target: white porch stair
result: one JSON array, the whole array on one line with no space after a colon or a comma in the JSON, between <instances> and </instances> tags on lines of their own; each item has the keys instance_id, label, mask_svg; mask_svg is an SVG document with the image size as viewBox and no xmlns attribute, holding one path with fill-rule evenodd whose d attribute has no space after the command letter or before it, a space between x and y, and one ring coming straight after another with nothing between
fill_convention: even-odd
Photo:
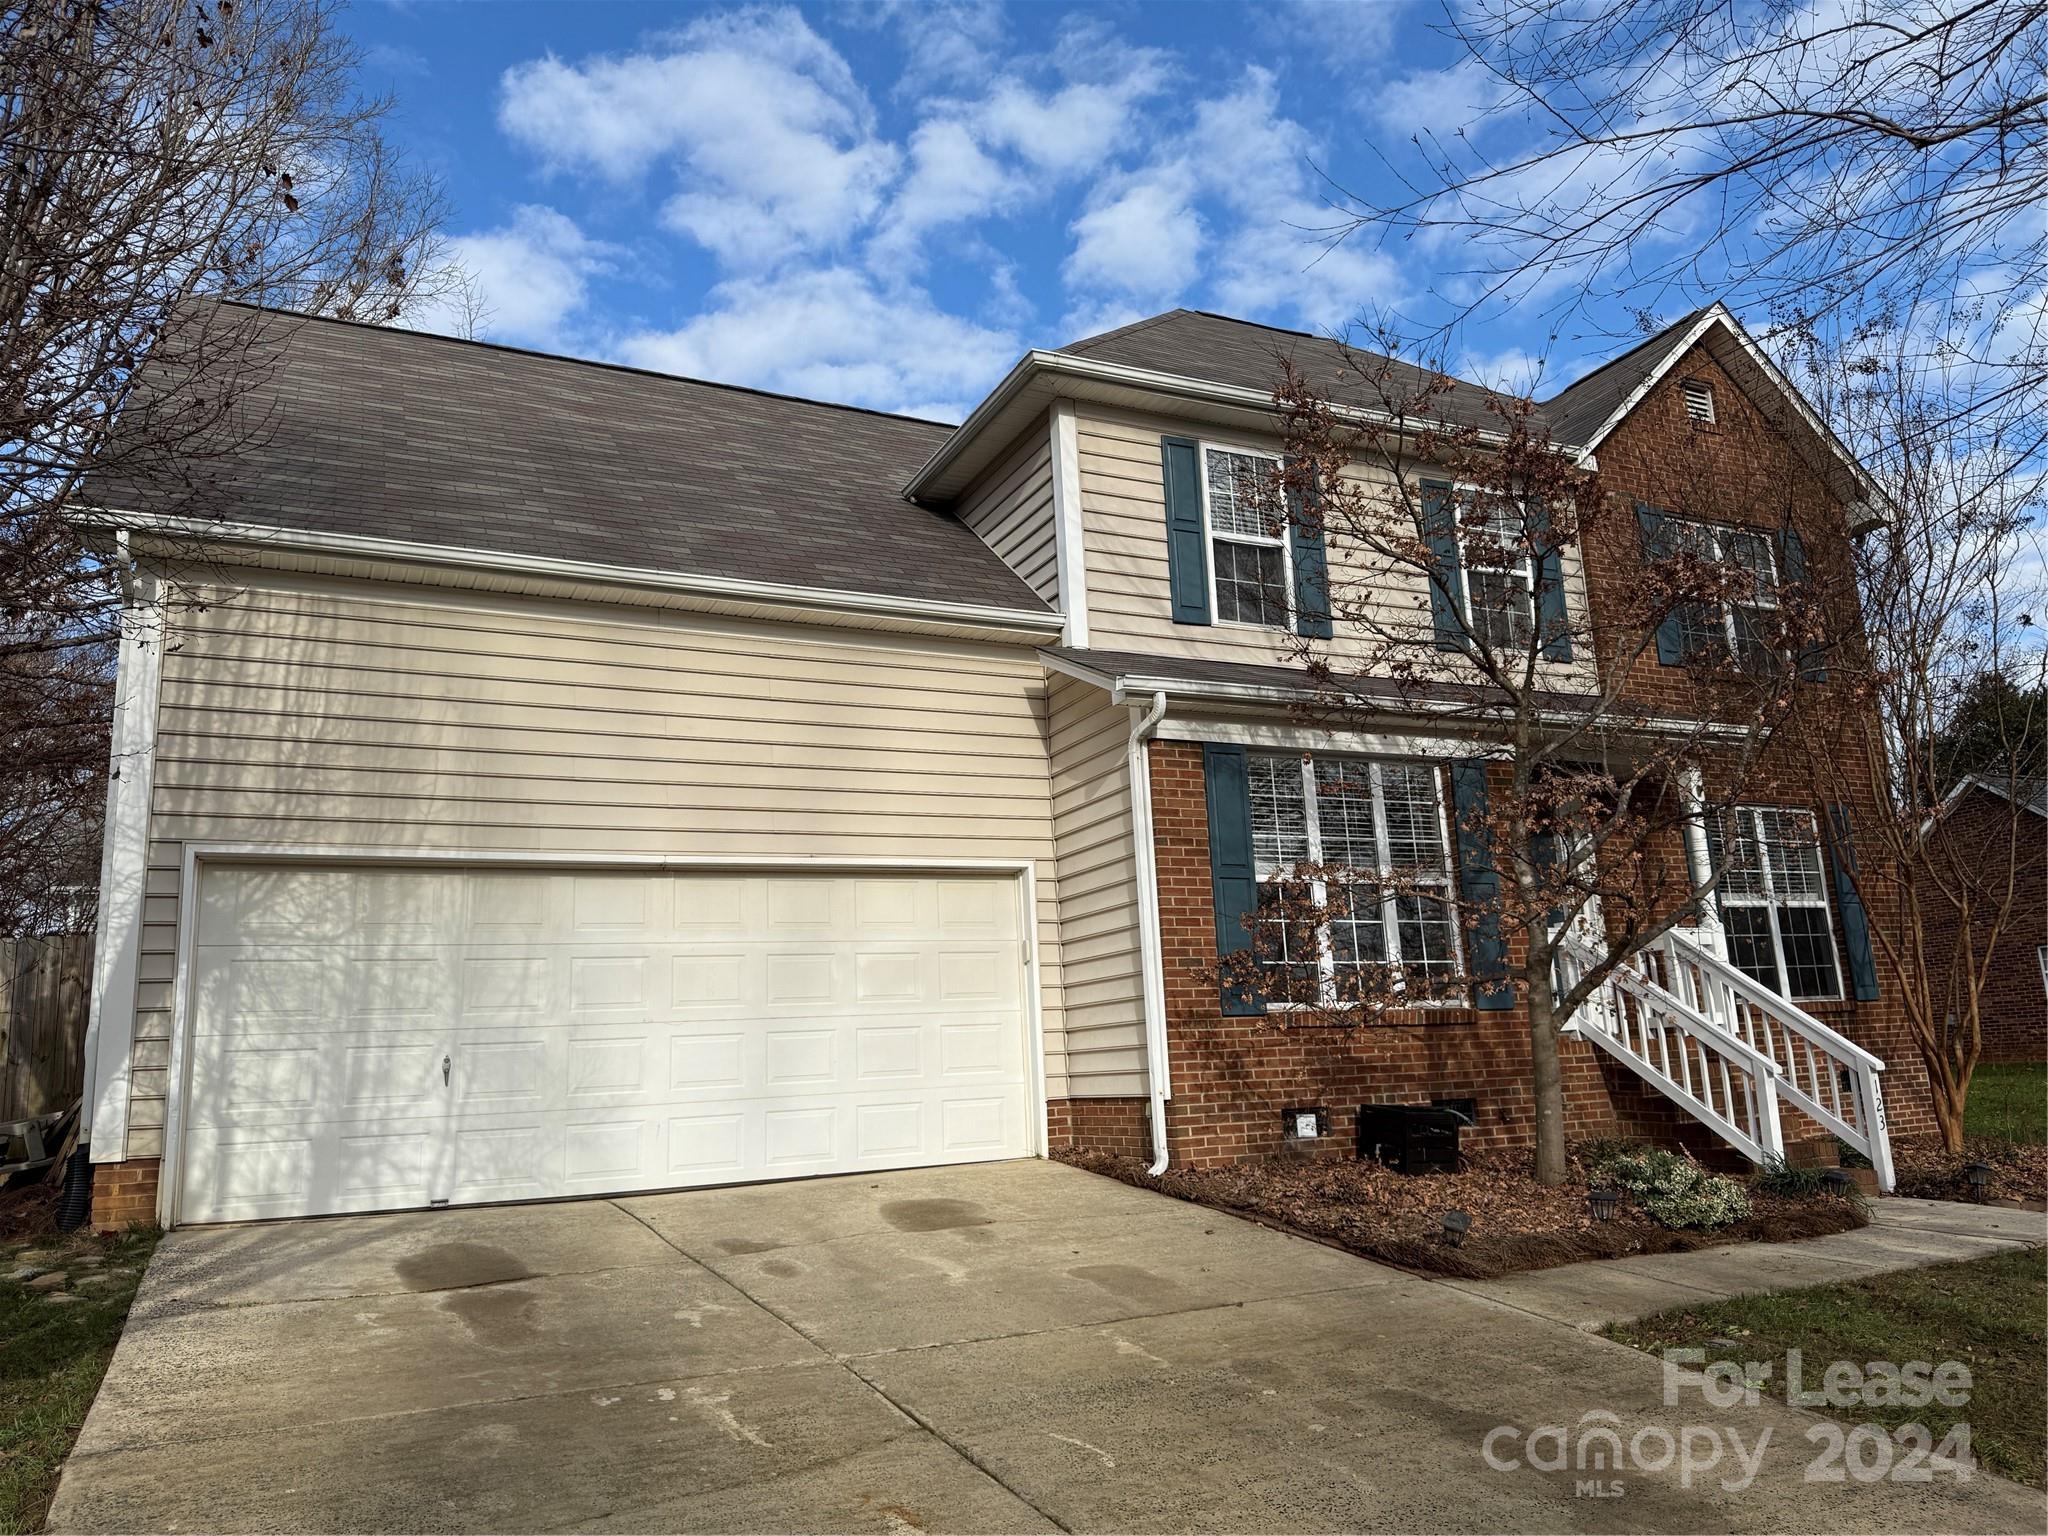
<instances>
[{"instance_id":1,"label":"white porch stair","mask_svg":"<svg viewBox=\"0 0 2048 1536\"><path fill-rule=\"evenodd\" d=\"M1869 1160L1881 1190L1889 1194L1896 1183L1882 1099L1881 1060L1726 961L1686 930L1673 929L1612 973L1564 1026L1617 1059L1728 1145L1759 1166L1784 1159L1783 1107L1792 1106ZM1599 958L1579 939L1560 935L1557 957L1559 991L1567 991Z\"/></svg>"}]
</instances>

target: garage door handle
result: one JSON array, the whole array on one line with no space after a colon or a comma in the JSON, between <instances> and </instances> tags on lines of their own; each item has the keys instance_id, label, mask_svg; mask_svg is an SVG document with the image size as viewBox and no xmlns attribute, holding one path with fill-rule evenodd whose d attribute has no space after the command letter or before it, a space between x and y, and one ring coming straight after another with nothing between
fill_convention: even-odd
<instances>
[{"instance_id":1,"label":"garage door handle","mask_svg":"<svg viewBox=\"0 0 2048 1536\"><path fill-rule=\"evenodd\" d=\"M445 1086L449 1084L452 1064L449 1056L445 1054L441 1065Z\"/></svg>"}]
</instances>

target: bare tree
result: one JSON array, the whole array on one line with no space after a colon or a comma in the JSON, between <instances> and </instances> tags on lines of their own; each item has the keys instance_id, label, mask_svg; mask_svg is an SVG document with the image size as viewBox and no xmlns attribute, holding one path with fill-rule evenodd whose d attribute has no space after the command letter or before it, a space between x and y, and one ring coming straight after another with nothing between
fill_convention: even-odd
<instances>
[{"instance_id":1,"label":"bare tree","mask_svg":"<svg viewBox=\"0 0 2048 1536\"><path fill-rule=\"evenodd\" d=\"M1459 318L1519 300L1534 303L1558 330L1609 305L1634 316L1715 296L1751 313L1790 308L1811 322L1851 309L1887 315L1926 351L1967 359L1974 369L1954 376L1950 413L1994 410L2013 399L2028 401L2038 423L2048 410L2048 98L2048 4L2040 0L1851 0L1840 6L1750 5L1731 0L1478 0L1448 8L1443 29L1462 55L1444 83L1451 114L1414 134L1419 164L1397 168L1406 190L1390 199L1341 193L1333 238L1413 239L1442 254L1443 296Z\"/></svg>"},{"instance_id":2,"label":"bare tree","mask_svg":"<svg viewBox=\"0 0 2048 1536\"><path fill-rule=\"evenodd\" d=\"M1286 460L1278 471L1211 463L1269 524L1320 536L1328 558L1326 631L1286 642L1314 686L1301 714L1317 725L1381 732L1421 714L1457 728L1489 762L1486 794L1457 795L1461 892L1435 851L1435 832L1341 847L1326 831L1317 859L1291 836L1284 806L1268 851L1282 866L1262 887L1246 945L1218 965L1221 985L1293 1004L1275 1022L1364 1025L1421 1002L1509 989L1527 1005L1538 1179L1555 1185L1567 1168L1559 1029L1609 978L1707 903L1716 869L1701 850L1700 828L1743 798L1796 697L1796 656L1814 643L1810 610L1796 587L1761 592L1760 533L1709 545L1687 532L1710 523L1753 523L1759 510L1707 472L1660 488L1667 516L1652 522L1549 442L1531 403L1459 386L1438 368L1391 361L1401 338L1381 333L1372 352L1347 347L1337 376L1311 381L1291 368L1275 399L1285 419ZM1669 622L1713 634L1665 678L1660 702L1645 699L1638 672ZM1581 561L1625 551L1630 574L1590 604L1575 596ZM1316 768L1318 805L1358 803L1376 782L1335 762ZM1349 828L1374 822L1364 805L1325 821ZM1293 787L1252 785L1255 811L1264 792L1292 803ZM1389 823L1396 814L1381 770L1377 801ZM1424 785L1404 798L1433 808L1438 790ZM1569 943L1575 962L1561 973L1556 960Z\"/></svg>"},{"instance_id":3,"label":"bare tree","mask_svg":"<svg viewBox=\"0 0 2048 1536\"><path fill-rule=\"evenodd\" d=\"M111 658L121 614L120 573L86 526L91 483L147 487L156 508L204 518L219 512L223 472L267 424L250 403L290 325L275 310L383 321L463 280L437 253L438 192L430 181L405 171L380 131L390 103L357 95L355 50L335 29L325 0L25 0L0 12L0 576L0 726L8 749L0 768L0 927L47 922L53 890L96 882L92 827L105 769Z\"/></svg>"},{"instance_id":4,"label":"bare tree","mask_svg":"<svg viewBox=\"0 0 2048 1536\"><path fill-rule=\"evenodd\" d=\"M1881 785L1883 814L1838 855L1877 921L1871 937L1928 1074L1936 1119L1947 1151L1962 1151L1967 1094L1981 1051L1984 1002L1997 942L2039 890L2044 868L2039 819L2022 807L2041 775L2040 742L2048 727L2048 655L2040 627L2048 592L2034 529L2048 486L2031 462L2040 428L2014 400L1995 413L1955 420L1945 368L1929 366L1909 336L1866 326L1845 337L1798 326L1781 333L1780 353L1868 455L1867 464L1888 492L1880 522L1857 542L1853 570L1843 573L1864 621L1853 642L1832 644L1829 653L1868 708L1802 717L1797 730L1817 811L1855 795L1860 785ZM1951 826L1946 805L1973 774L2002 787Z\"/></svg>"}]
</instances>

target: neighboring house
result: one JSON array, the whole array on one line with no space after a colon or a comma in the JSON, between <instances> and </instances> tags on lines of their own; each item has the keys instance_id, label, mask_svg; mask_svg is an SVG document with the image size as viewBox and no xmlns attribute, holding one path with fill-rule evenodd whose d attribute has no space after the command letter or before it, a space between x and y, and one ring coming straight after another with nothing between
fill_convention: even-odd
<instances>
[{"instance_id":1,"label":"neighboring house","mask_svg":"<svg viewBox=\"0 0 2048 1536\"><path fill-rule=\"evenodd\" d=\"M1325 1107L1341 1144L1361 1103L1468 1101L1481 1145L1526 1144L1531 1110L1524 1014L1495 994L1313 1041L1224 1008L1205 972L1256 882L1267 817L1313 817L1311 759L1372 759L1379 814L1433 829L1446 887L1461 882L1452 797L1485 794L1485 746L1390 702L1386 729L1334 735L1293 718L1302 678L1279 659L1298 547L1231 517L1221 454L1276 454L1275 356L1327 364L1327 341L1179 310L1051 352L1030 352L959 428L456 340L326 321L292 321L274 377L271 428L236 468L224 520L188 527L139 490L98 492L135 563L136 626L122 654L88 1101L97 1222L215 1220L597 1193L1023 1156L1072 1142L1199 1163L1266 1155L1282 1146L1284 1108ZM1653 505L1681 469L1754 489L1760 528L1777 530L1791 496L1813 557L1841 547L1865 484L1726 312L1716 307L1650 340L1545 406L1555 436L1596 455L1611 489ZM1761 991L1888 1058L1893 1121L1928 1124L1899 1015L1876 994L1862 923L1816 866L1804 886L1732 893L1723 914ZM1566 1041L1572 1131L1674 1130L1687 1114L1629 1061ZM1565 552L1567 601L1582 605L1641 569L1636 544ZM186 600L172 647L152 643L148 623L174 581ZM1653 657L1630 686L1653 702L1666 681ZM1808 1062L1814 1094L1837 1092L1826 1054ZM1803 816L1792 785L1764 818Z\"/></svg>"},{"instance_id":2,"label":"neighboring house","mask_svg":"<svg viewBox=\"0 0 2048 1536\"><path fill-rule=\"evenodd\" d=\"M1982 914L1972 925L1970 949L1986 981L1981 1001L1982 1061L2048 1061L2048 779L2028 781L1995 775L1971 775L1945 797L1931 837L1940 844L1942 861L1950 866L1985 871L1996 891L2010 870L2016 895L2004 929L1993 939ZM1929 950L1935 957L1958 954L1959 919L1952 907L1944 907L1927 923Z\"/></svg>"}]
</instances>

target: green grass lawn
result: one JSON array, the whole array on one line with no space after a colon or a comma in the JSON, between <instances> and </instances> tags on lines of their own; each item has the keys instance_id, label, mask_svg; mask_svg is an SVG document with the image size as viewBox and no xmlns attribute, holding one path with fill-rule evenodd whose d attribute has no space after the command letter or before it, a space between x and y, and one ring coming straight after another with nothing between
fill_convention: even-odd
<instances>
[{"instance_id":1,"label":"green grass lawn","mask_svg":"<svg viewBox=\"0 0 2048 1536\"><path fill-rule=\"evenodd\" d=\"M1972 1077L1964 1114L1967 1134L2037 1145L2048 1143L2048 1063L1989 1063L1980 1065Z\"/></svg>"},{"instance_id":2,"label":"green grass lawn","mask_svg":"<svg viewBox=\"0 0 2048 1536\"><path fill-rule=\"evenodd\" d=\"M63 1461L83 1423L118 1340L144 1266L159 1234L148 1230L105 1239L82 1235L0 1245L0 1536L36 1530L41 1525ZM24 1264L23 1253L34 1267L68 1277L59 1300L10 1279Z\"/></svg>"},{"instance_id":3,"label":"green grass lawn","mask_svg":"<svg viewBox=\"0 0 2048 1536\"><path fill-rule=\"evenodd\" d=\"M1714 1338L1735 1340L1743 1359L1774 1362L1767 1390L1784 1398L1786 1350L1801 1350L1803 1383L1811 1390L1831 1361L1962 1362L1973 1380L1969 1403L1952 1409L1935 1402L1916 1408L1865 1405L1827 1412L1850 1423L1923 1424L1937 1445L1958 1422L1971 1425L1973 1454L1982 1468L2039 1487L2048 1471L2048 1255L2037 1249L1836 1284L1684 1308L1608 1328L1610 1336L1650 1352L1681 1347L1705 1348L1709 1361L1730 1354L1707 1343Z\"/></svg>"}]
</instances>

